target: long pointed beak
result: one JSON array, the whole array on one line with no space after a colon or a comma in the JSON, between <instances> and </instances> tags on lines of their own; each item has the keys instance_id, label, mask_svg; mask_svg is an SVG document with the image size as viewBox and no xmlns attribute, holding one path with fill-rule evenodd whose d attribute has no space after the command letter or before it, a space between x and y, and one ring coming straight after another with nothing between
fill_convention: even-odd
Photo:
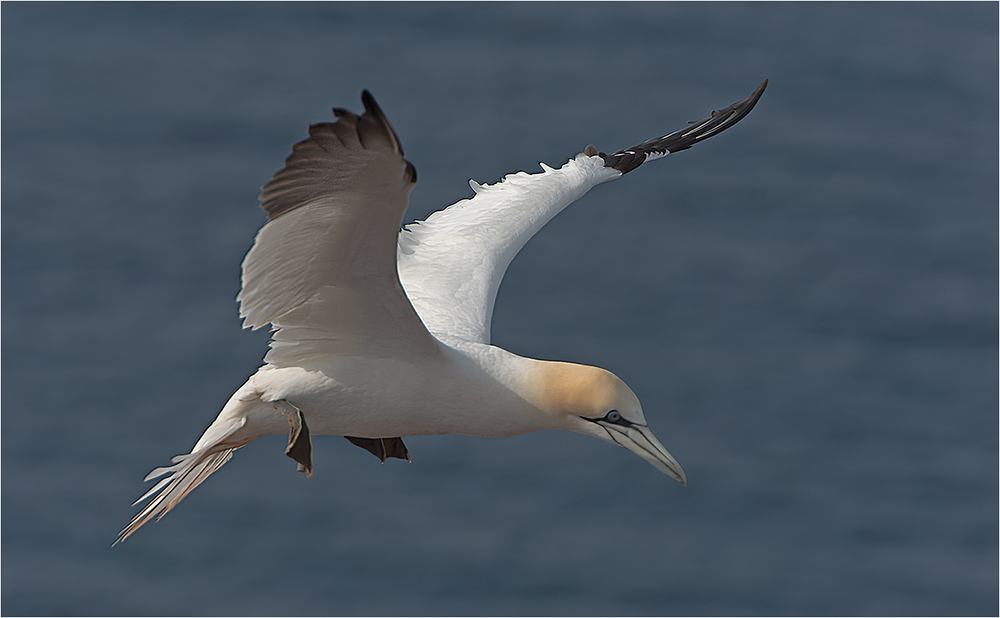
<instances>
[{"instance_id":1,"label":"long pointed beak","mask_svg":"<svg viewBox=\"0 0 1000 618\"><path fill-rule=\"evenodd\" d=\"M606 429L614 442L628 449L650 463L660 471L674 478L686 487L686 476L681 466L652 433L647 427L635 424L627 426L601 421L595 421L602 427Z\"/></svg>"}]
</instances>

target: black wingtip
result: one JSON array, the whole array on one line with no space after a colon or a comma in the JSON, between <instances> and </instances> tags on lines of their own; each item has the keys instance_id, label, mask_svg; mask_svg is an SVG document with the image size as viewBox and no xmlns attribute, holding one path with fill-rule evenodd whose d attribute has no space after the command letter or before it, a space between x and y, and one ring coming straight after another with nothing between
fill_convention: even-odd
<instances>
[{"instance_id":1,"label":"black wingtip","mask_svg":"<svg viewBox=\"0 0 1000 618\"><path fill-rule=\"evenodd\" d=\"M748 97L736 102L721 110L713 111L709 118L689 123L689 127L661 137L652 139L636 146L609 154L600 153L607 167L613 168L624 174L638 167L651 155L663 155L687 149L697 143L724 131L737 123L752 110L767 87L768 79L764 79Z\"/></svg>"},{"instance_id":2,"label":"black wingtip","mask_svg":"<svg viewBox=\"0 0 1000 618\"><path fill-rule=\"evenodd\" d=\"M395 149L402 155L404 154L400 141L397 135L383 112L373 96L367 89L363 89L361 95L362 102L365 108L365 112L364 116L368 116L374 119L383 126L386 132L392 138Z\"/></svg>"},{"instance_id":3,"label":"black wingtip","mask_svg":"<svg viewBox=\"0 0 1000 618\"><path fill-rule=\"evenodd\" d=\"M384 114L371 93L365 88L361 94L361 99L366 113L376 117L380 117L384 118ZM349 110L341 107L335 107L331 109L336 117L354 116L355 114Z\"/></svg>"},{"instance_id":4,"label":"black wingtip","mask_svg":"<svg viewBox=\"0 0 1000 618\"><path fill-rule=\"evenodd\" d=\"M368 111L382 115L381 110L374 98L368 90L364 89L361 94L361 99L366 111Z\"/></svg>"},{"instance_id":5,"label":"black wingtip","mask_svg":"<svg viewBox=\"0 0 1000 618\"><path fill-rule=\"evenodd\" d=\"M741 118L750 112L759 100L766 88L769 82L769 81L766 77L751 94L751 95L742 101L733 105L747 104L740 117Z\"/></svg>"}]
</instances>

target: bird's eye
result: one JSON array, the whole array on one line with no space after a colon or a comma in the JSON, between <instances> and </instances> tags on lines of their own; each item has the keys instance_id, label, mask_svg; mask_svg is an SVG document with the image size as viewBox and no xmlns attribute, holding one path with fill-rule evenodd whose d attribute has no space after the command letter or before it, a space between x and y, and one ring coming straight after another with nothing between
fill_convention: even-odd
<instances>
[{"instance_id":1,"label":"bird's eye","mask_svg":"<svg viewBox=\"0 0 1000 618\"><path fill-rule=\"evenodd\" d=\"M619 412L615 410L611 410L605 417L608 422L615 423L619 422L621 420L621 416Z\"/></svg>"}]
</instances>

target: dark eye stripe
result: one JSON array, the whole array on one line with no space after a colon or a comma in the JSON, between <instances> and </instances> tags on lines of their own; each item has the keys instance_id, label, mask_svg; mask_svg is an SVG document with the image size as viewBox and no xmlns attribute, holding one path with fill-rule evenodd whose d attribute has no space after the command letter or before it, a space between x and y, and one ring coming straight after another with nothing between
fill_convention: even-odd
<instances>
[{"instance_id":1,"label":"dark eye stripe","mask_svg":"<svg viewBox=\"0 0 1000 618\"><path fill-rule=\"evenodd\" d=\"M595 422L602 422L626 427L630 427L635 424L627 420L616 410L610 410L604 417L588 418L586 419Z\"/></svg>"}]
</instances>

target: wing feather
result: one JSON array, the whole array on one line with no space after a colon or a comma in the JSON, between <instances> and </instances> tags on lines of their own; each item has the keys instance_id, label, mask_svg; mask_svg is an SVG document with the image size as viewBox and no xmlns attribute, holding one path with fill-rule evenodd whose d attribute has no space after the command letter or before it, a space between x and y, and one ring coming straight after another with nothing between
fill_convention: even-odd
<instances>
[{"instance_id":1,"label":"wing feather","mask_svg":"<svg viewBox=\"0 0 1000 618\"><path fill-rule=\"evenodd\" d=\"M491 321L495 297L506 268L523 245L555 215L594 186L621 176L619 171L606 167L600 157L581 154L558 169L543 167L543 173L529 174L522 172L508 175L501 182L491 185L471 183L475 196L431 214L426 220L406 226L399 236L398 268L404 289L427 328L438 338L454 337L468 341L489 343Z\"/></svg>"},{"instance_id":2,"label":"wing feather","mask_svg":"<svg viewBox=\"0 0 1000 618\"><path fill-rule=\"evenodd\" d=\"M620 171L625 174L647 161L655 159L690 148L696 143L718 134L735 125L752 110L763 93L768 83L767 78L746 98L736 102L721 110L713 111L709 118L688 123L688 127L661 137L651 139L638 145L609 154L601 153L606 165Z\"/></svg>"},{"instance_id":3,"label":"wing feather","mask_svg":"<svg viewBox=\"0 0 1000 618\"><path fill-rule=\"evenodd\" d=\"M267 361L277 364L296 362L317 354L352 353L381 345L399 350L410 348L424 352L436 349L436 343L423 326L403 292L397 276L395 255L398 232L416 176L413 166L404 159L397 135L367 90L362 96L366 111L361 117L343 109L334 109L337 122L310 125L309 138L295 145L284 166L263 188L260 201L269 218L243 262L242 289L238 299L245 327L257 329L270 323L276 330Z\"/></svg>"},{"instance_id":4,"label":"wing feather","mask_svg":"<svg viewBox=\"0 0 1000 618\"><path fill-rule=\"evenodd\" d=\"M425 220L406 227L398 239L398 267L401 281L412 304L429 330L440 339L454 338L489 344L492 314L497 291L506 269L521 247L556 214L596 185L619 177L647 161L689 148L694 144L731 127L748 114L767 86L766 79L749 97L712 114L710 118L690 124L687 128L611 154L600 153L593 145L560 168L554 169L542 164L543 172L538 174L517 173L509 175L495 185L486 185L470 182L475 196L432 214Z\"/></svg>"}]
</instances>

